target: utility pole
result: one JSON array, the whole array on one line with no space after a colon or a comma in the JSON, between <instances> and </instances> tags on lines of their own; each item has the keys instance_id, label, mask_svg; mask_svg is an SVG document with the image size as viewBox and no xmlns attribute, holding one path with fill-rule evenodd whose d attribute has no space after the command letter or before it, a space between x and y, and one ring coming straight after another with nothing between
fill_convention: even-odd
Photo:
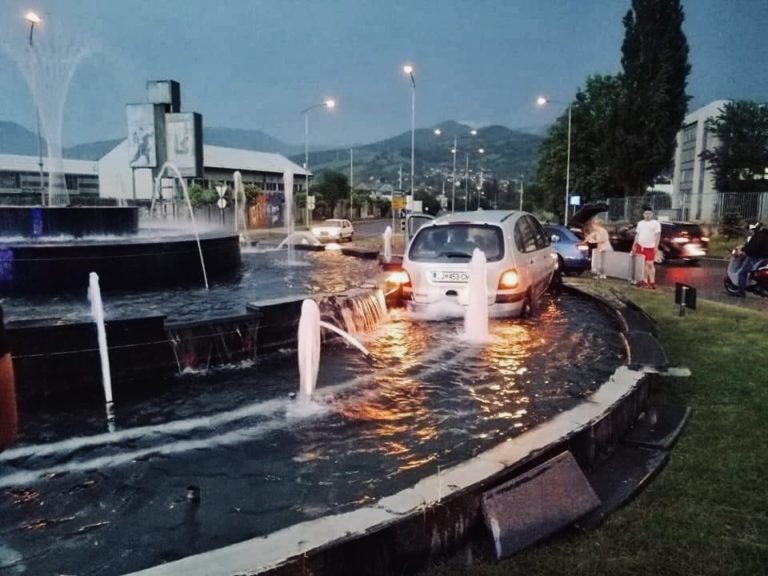
<instances>
[{"instance_id":1,"label":"utility pole","mask_svg":"<svg viewBox=\"0 0 768 576\"><path fill-rule=\"evenodd\" d=\"M353 148L350 148L350 198L349 219L352 220L353 208L353 192L354 188L353 181L354 177L353 166Z\"/></svg>"}]
</instances>

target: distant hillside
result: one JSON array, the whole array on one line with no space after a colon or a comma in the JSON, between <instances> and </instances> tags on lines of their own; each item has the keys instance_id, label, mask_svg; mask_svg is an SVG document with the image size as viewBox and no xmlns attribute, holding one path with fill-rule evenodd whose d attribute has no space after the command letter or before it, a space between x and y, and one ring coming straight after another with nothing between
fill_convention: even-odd
<instances>
[{"instance_id":1,"label":"distant hillside","mask_svg":"<svg viewBox=\"0 0 768 576\"><path fill-rule=\"evenodd\" d=\"M0 153L7 154L30 155L38 155L39 152L38 139L36 134L13 122L4 121L0 121Z\"/></svg>"},{"instance_id":2,"label":"distant hillside","mask_svg":"<svg viewBox=\"0 0 768 576\"><path fill-rule=\"evenodd\" d=\"M498 126L490 126L478 129L476 136L470 136L470 127L453 121L447 121L433 127L416 130L415 137L417 185L426 183L434 188L441 186L444 178L451 176L453 169L452 147L454 135L458 136L458 152L456 158L456 172L459 179L464 173L468 152L470 173L475 173L482 167L485 179L495 178L501 180L517 178L524 173L528 178L535 172L539 145L542 140L542 136ZM406 183L410 172L411 132L407 131L387 139L354 148L354 162L355 182L384 182L398 186L400 167ZM206 144L284 154L300 165L304 162L303 146L286 143L259 130L204 127L204 140ZM38 155L37 135L13 122L0 122L0 153L30 155ZM325 169L334 169L348 173L350 160L349 148L325 149L318 147L310 150L310 168L315 172ZM81 144L64 149L64 156L71 159L98 160L120 143L121 138ZM434 133L436 127L443 133L438 137ZM479 148L484 148L484 154L477 153Z\"/></svg>"},{"instance_id":3,"label":"distant hillside","mask_svg":"<svg viewBox=\"0 0 768 576\"><path fill-rule=\"evenodd\" d=\"M529 179L536 170L539 147L544 137L511 129L501 126L490 126L478 129L475 136L470 135L470 127L453 121L448 121L428 129L417 129L414 136L415 146L415 170L417 185L426 183L434 187L441 186L443 178L453 174L453 156L452 151L455 134L458 140L456 163L457 179L463 177L469 153L469 171L474 174L482 168L485 179L509 180L525 174ZM373 180L398 185L401 166L405 182L410 175L411 135L409 131L388 139L354 148L354 177L356 183ZM310 169L314 172L331 169L349 173L350 157L349 149L310 153ZM291 158L299 164L303 161L303 155L297 155ZM436 127L442 131L440 136L433 134ZM485 151L482 155L477 151L481 148Z\"/></svg>"},{"instance_id":4,"label":"distant hillside","mask_svg":"<svg viewBox=\"0 0 768 576\"><path fill-rule=\"evenodd\" d=\"M212 127L204 127L204 140L205 144L241 149L275 153L286 155L297 154L303 150L302 146L288 144L259 130Z\"/></svg>"},{"instance_id":5,"label":"distant hillside","mask_svg":"<svg viewBox=\"0 0 768 576\"><path fill-rule=\"evenodd\" d=\"M111 140L107 140L81 144L66 148L64 152L65 157L73 159L88 160L98 160L109 152L122 142L123 139L115 139Z\"/></svg>"}]
</instances>

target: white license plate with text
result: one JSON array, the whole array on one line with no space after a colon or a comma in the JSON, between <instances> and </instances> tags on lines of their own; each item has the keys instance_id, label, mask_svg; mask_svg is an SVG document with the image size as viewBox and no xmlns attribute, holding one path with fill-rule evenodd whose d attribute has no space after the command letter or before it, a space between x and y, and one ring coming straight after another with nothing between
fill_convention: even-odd
<instances>
[{"instance_id":1,"label":"white license plate with text","mask_svg":"<svg viewBox=\"0 0 768 576\"><path fill-rule=\"evenodd\" d=\"M436 271L432 273L432 279L434 282L447 283L467 283L469 280L469 273L461 271Z\"/></svg>"}]
</instances>

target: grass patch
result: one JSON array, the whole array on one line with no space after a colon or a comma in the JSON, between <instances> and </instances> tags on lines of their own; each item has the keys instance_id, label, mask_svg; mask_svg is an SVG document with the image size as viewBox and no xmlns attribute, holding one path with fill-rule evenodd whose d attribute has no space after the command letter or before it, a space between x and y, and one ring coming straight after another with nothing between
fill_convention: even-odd
<instances>
[{"instance_id":1,"label":"grass patch","mask_svg":"<svg viewBox=\"0 0 768 576\"><path fill-rule=\"evenodd\" d=\"M680 318L666 295L624 287L624 291L655 320L672 365L689 367L694 374L688 379L660 378L654 394L667 401L683 403L692 407L692 417L671 455L670 462L657 478L628 505L615 513L597 530L586 533L569 533L500 562L486 556L468 566L457 559L425 571L424 576L477 576L549 574L576 575L608 574L613 575L765 575L768 570L768 374L768 340L764 333L765 313L700 300L699 310Z\"/></svg>"}]
</instances>

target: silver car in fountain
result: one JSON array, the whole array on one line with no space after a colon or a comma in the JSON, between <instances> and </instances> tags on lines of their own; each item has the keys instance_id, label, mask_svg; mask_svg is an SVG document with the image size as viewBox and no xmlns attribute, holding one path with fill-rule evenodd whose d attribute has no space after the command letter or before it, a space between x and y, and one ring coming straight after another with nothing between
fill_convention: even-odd
<instances>
[{"instance_id":1,"label":"silver car in fountain","mask_svg":"<svg viewBox=\"0 0 768 576\"><path fill-rule=\"evenodd\" d=\"M461 316L468 303L469 264L474 248L484 251L487 260L486 275L489 315L496 316L526 316L549 286L556 268L556 257L550 247L550 240L539 221L531 214L519 211L492 210L449 214L435 218L424 215L412 215L406 225L409 241L403 260L403 268L408 277L403 286L403 296L409 309L429 314L432 309L439 316Z\"/></svg>"}]
</instances>

